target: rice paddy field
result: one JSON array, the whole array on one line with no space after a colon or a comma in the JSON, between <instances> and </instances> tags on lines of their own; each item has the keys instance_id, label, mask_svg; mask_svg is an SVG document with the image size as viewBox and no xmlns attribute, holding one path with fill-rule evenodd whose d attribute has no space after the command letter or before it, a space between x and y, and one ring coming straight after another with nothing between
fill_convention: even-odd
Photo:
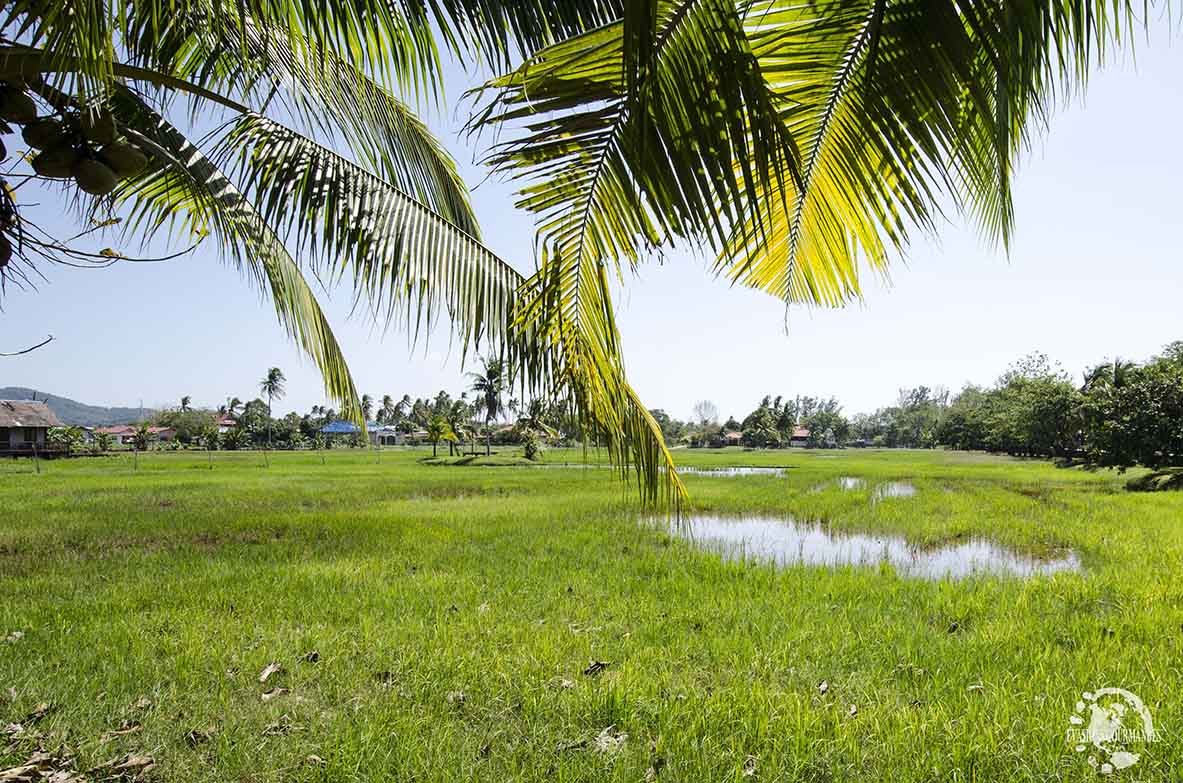
<instances>
[{"instance_id":1,"label":"rice paddy field","mask_svg":"<svg viewBox=\"0 0 1183 783\"><path fill-rule=\"evenodd\" d=\"M0 780L319 781L976 781L1177 780L1183 777L1183 493L1126 493L1124 476L974 454L901 451L677 451L691 499L681 522L639 510L632 490L603 468L423 464L429 451L274 453L267 468L260 454L152 454L66 461L0 463ZM1065 569L1021 575L985 569L951 575L917 574L895 561L808 562L805 542L779 560L758 557L756 548L711 546L686 532L707 516L729 531L730 519L794 522L832 545L861 535L898 541L916 558L981 541L1027 563L1069 559ZM1130 708L1117 734L1078 739L1102 687L1135 693L1154 722L1151 738ZM546 463L596 461L594 453L549 451ZM775 471L711 473L709 467L778 467Z\"/></svg>"}]
</instances>

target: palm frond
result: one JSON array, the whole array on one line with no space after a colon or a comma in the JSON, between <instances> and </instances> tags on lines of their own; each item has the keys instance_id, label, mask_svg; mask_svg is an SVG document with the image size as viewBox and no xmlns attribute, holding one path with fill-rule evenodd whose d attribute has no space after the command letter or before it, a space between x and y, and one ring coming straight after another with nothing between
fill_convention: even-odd
<instances>
[{"instance_id":1,"label":"palm frond","mask_svg":"<svg viewBox=\"0 0 1183 783\"><path fill-rule=\"evenodd\" d=\"M361 161L397 187L409 193L467 231L476 235L479 229L468 199L468 192L457 171L455 161L408 105L351 61L315 42L250 21L240 30L228 31L220 25L208 25L206 15L197 11L180 11L165 28L141 23L128 28L129 62L192 81L197 85L240 96L262 114L277 103L304 128L328 139L341 135ZM162 91L157 97L164 101L172 91Z\"/></svg>"},{"instance_id":2,"label":"palm frond","mask_svg":"<svg viewBox=\"0 0 1183 783\"><path fill-rule=\"evenodd\" d=\"M127 231L152 235L163 229L187 238L212 233L240 271L253 281L273 304L281 324L322 372L326 394L351 416L358 419L356 387L341 349L326 318L299 267L280 240L238 188L206 155L177 129L126 88L118 89L112 103L133 139L153 153L154 165L147 172L122 183L114 198L128 207Z\"/></svg>"},{"instance_id":3,"label":"palm frond","mask_svg":"<svg viewBox=\"0 0 1183 783\"><path fill-rule=\"evenodd\" d=\"M527 280L477 240L379 178L324 147L264 117L247 114L224 139L216 158L227 164L265 221L293 241L315 270L335 280L346 280L379 322L405 315L408 332L422 336L442 317L447 319L465 354L479 349L508 363L507 374L533 394L570 397L587 431L604 441L617 464L636 470L645 499L681 498L682 489L659 429L628 385L619 356L605 274L583 283L593 295L582 299L583 312L565 322L539 316L552 312L547 298L554 289L539 275ZM549 274L566 269L562 264L549 264L539 271Z\"/></svg>"},{"instance_id":4,"label":"palm frond","mask_svg":"<svg viewBox=\"0 0 1183 783\"><path fill-rule=\"evenodd\" d=\"M1027 140L1046 123L1058 93L1072 90L1132 20L1133 4L1122 0L1095 2L956 3L949 0L873 0L825 3L759 0L749 10L744 31L777 99L782 119L804 153L800 179L778 176L774 189L762 195L774 213L769 232L750 222L740 227L720 254L716 268L732 279L789 300L837 306L861 294L859 266L882 271L908 247L914 229L934 230L943 203L950 203L973 219L987 238L1008 244L1014 222L1011 184L1015 163Z\"/></svg>"},{"instance_id":5,"label":"palm frond","mask_svg":"<svg viewBox=\"0 0 1183 783\"><path fill-rule=\"evenodd\" d=\"M1015 163L1026 142L1045 122L1060 93L1071 91L1114 43L1145 22L1146 8L1130 0L989 2L944 0L638 0L628 6L620 22L552 46L485 88L488 101L475 124L501 126L514 135L492 151L492 165L512 177L526 179L520 204L540 216L540 240L571 264L583 253L593 258L634 261L678 238L707 243L718 252L717 272L787 300L837 306L860 294L861 269L883 270L906 249L915 232L935 229L945 203L969 215L987 237L1007 244L1014 225L1011 184Z\"/></svg>"}]
</instances>

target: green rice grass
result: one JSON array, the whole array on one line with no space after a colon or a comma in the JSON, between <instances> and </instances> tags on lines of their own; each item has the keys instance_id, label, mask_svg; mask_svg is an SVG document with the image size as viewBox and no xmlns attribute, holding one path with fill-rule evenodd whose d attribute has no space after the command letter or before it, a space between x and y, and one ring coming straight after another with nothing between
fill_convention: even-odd
<instances>
[{"instance_id":1,"label":"green rice grass","mask_svg":"<svg viewBox=\"0 0 1183 783\"><path fill-rule=\"evenodd\" d=\"M786 568L727 561L641 519L633 491L602 469L424 465L431 449L271 454L269 468L253 453L174 453L102 458L0 465L0 639L18 630L24 637L0 644L0 724L23 723L26 737L0 738L0 770L21 762L31 750L33 732L76 753L80 770L131 752L155 758L151 778L167 781L741 780L864 781L1085 780L1097 776L1064 737L1081 692L1114 685L1137 693L1151 709L1160 738L1121 780L1175 780L1183 773L1178 727L1183 719L1183 494L1126 492L1124 476L972 454L905 451L678 451L682 465L785 465L785 476L686 477L692 510L790 515L847 529L900 533L923 547L980 535L1036 556L1070 548L1080 553L1086 571L1025 580L985 576L957 582L912 580L880 568ZM874 485L891 479L912 482L917 496L870 503ZM597 452L549 451L546 462L599 461ZM843 492L833 481L841 475L865 478L864 489ZM25 719L43 701L53 708L36 723ZM262 684L258 674L273 661L284 668ZM598 675L583 674L593 660L610 664ZM264 702L261 694L278 686L288 691Z\"/></svg>"}]
</instances>

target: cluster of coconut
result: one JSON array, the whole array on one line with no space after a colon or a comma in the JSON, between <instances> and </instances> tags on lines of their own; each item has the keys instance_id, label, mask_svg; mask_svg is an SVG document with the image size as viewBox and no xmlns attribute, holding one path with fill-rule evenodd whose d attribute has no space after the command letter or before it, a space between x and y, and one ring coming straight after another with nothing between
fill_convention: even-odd
<instances>
[{"instance_id":1,"label":"cluster of coconut","mask_svg":"<svg viewBox=\"0 0 1183 783\"><path fill-rule=\"evenodd\" d=\"M120 137L115 117L102 106L92 106L76 112L64 111L55 116L38 116L35 103L20 84L0 82L0 120L22 126L22 138L29 147L39 151L31 160L32 169L41 177L74 180L80 189L97 197L109 194L120 180L140 174L149 161L143 151ZM0 140L0 159L8 154Z\"/></svg>"}]
</instances>

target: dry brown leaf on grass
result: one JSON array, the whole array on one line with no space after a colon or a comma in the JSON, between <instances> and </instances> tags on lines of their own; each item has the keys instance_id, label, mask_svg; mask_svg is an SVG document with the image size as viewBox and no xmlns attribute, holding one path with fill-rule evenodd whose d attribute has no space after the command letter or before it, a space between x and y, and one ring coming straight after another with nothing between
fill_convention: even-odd
<instances>
[{"instance_id":1,"label":"dry brown leaf on grass","mask_svg":"<svg viewBox=\"0 0 1183 783\"><path fill-rule=\"evenodd\" d=\"M325 764L324 759L319 756L314 754L309 754L305 759L305 763L311 766L321 766Z\"/></svg>"},{"instance_id":2,"label":"dry brown leaf on grass","mask_svg":"<svg viewBox=\"0 0 1183 783\"><path fill-rule=\"evenodd\" d=\"M272 676L282 671L282 665L277 662L272 662L267 665L260 673L258 680L259 683L264 683Z\"/></svg>"},{"instance_id":3,"label":"dry brown leaf on grass","mask_svg":"<svg viewBox=\"0 0 1183 783\"><path fill-rule=\"evenodd\" d=\"M153 706L152 700L146 696L142 696L132 704L132 709L140 711L145 711L149 709Z\"/></svg>"},{"instance_id":4,"label":"dry brown leaf on grass","mask_svg":"<svg viewBox=\"0 0 1183 783\"><path fill-rule=\"evenodd\" d=\"M0 771L0 780L4 783L81 783L82 779L75 774L73 758L62 754L52 754L39 749L23 763Z\"/></svg>"},{"instance_id":5,"label":"dry brown leaf on grass","mask_svg":"<svg viewBox=\"0 0 1183 783\"><path fill-rule=\"evenodd\" d=\"M320 659L320 652L314 649L308 652L302 656L301 660L307 663L318 663Z\"/></svg>"},{"instance_id":6,"label":"dry brown leaf on grass","mask_svg":"<svg viewBox=\"0 0 1183 783\"><path fill-rule=\"evenodd\" d=\"M118 757L89 770L88 774L96 776L96 780L114 783L116 781L140 781L155 767L154 757L136 754L129 754L122 757Z\"/></svg>"},{"instance_id":7,"label":"dry brown leaf on grass","mask_svg":"<svg viewBox=\"0 0 1183 783\"><path fill-rule=\"evenodd\" d=\"M136 733L142 730L143 726L139 722L123 720L119 728L115 729L109 730L102 735L100 739L100 743L106 743L116 738Z\"/></svg>"},{"instance_id":8,"label":"dry brown leaf on grass","mask_svg":"<svg viewBox=\"0 0 1183 783\"><path fill-rule=\"evenodd\" d=\"M15 630L8 634L3 640L7 643L14 644L22 640L25 635L23 631Z\"/></svg>"},{"instance_id":9,"label":"dry brown leaf on grass","mask_svg":"<svg viewBox=\"0 0 1183 783\"><path fill-rule=\"evenodd\" d=\"M742 776L746 778L754 778L757 776L758 768L758 762L757 758L751 755L748 755L745 760L742 772Z\"/></svg>"},{"instance_id":10,"label":"dry brown leaf on grass","mask_svg":"<svg viewBox=\"0 0 1183 783\"><path fill-rule=\"evenodd\" d=\"M466 701L466 694L462 691L451 691L446 694L446 700L448 704L455 706L463 705Z\"/></svg>"}]
</instances>

